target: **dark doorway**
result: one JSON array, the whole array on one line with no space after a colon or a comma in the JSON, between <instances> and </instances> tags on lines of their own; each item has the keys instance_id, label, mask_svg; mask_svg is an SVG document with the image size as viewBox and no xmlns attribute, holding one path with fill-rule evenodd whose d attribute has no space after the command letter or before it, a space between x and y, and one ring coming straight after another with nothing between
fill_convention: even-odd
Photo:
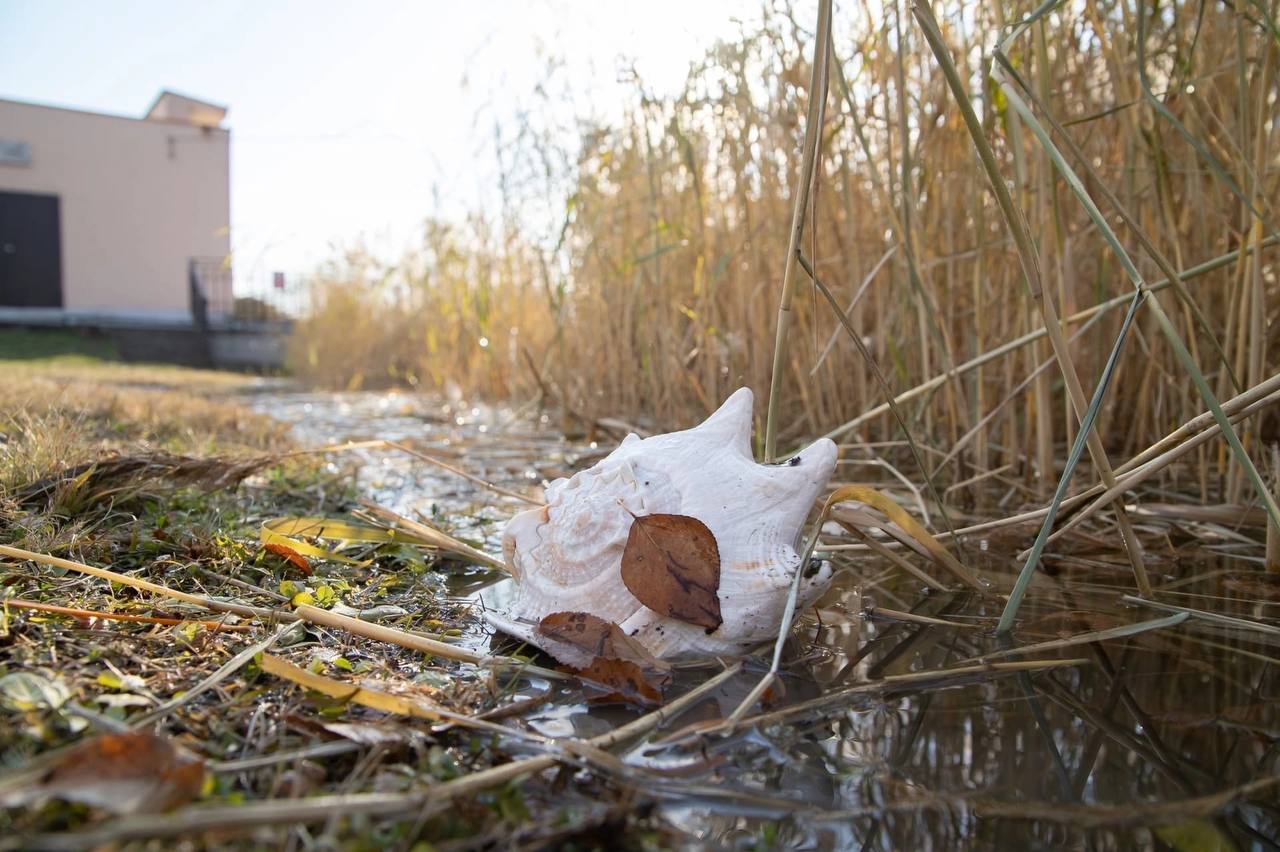
<instances>
[{"instance_id":1,"label":"dark doorway","mask_svg":"<svg viewBox=\"0 0 1280 852\"><path fill-rule=\"evenodd\" d=\"M55 196L7 192L0 192L0 307L62 307L59 197Z\"/></svg>"}]
</instances>

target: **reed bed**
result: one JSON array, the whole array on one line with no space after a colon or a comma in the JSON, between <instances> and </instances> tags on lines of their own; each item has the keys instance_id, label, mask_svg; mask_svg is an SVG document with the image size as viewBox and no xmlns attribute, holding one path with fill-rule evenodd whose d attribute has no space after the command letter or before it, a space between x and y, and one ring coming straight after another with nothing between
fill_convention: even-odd
<instances>
[{"instance_id":1,"label":"reed bed","mask_svg":"<svg viewBox=\"0 0 1280 852\"><path fill-rule=\"evenodd\" d=\"M876 368L895 394L928 386L901 406L915 440L946 451L964 441L935 474L952 485L991 475L1047 499L1078 426L1066 364L1087 396L1097 383L1125 318L1116 299L1133 293L1133 277L1159 287L1170 330L1145 305L1137 313L1095 421L1101 449L1127 459L1208 408L1168 332L1175 332L1216 398L1226 399L1269 378L1275 366L1277 152L1277 39L1272 5L1067 3L1037 10L1032 3L935 4L930 14L1027 238L1021 245L996 197L943 67L908 5L898 1L878 11L836 7L812 187L795 245L810 271L826 284L875 364L869 363L804 272L799 271L781 374L777 436L780 447L817 432L866 441L903 440L890 413L854 420L885 401ZM310 382L345 387L405 384L504 398L540 396L587 421L611 415L667 427L696 421L737 386L770 387L780 284L787 264L813 80L813 14L781 2L694 64L682 92L656 95L638 78L625 120L556 136L534 116L500 139L504 209L478 213L464 225L429 225L422 248L393 266L350 252L317 276L315 308L294 339L294 368ZM1250 489L1220 442L1200 447L1180 474L1182 486L1239 501ZM1257 460L1273 429L1256 417L1238 427L1245 447ZM1098 209L1091 214L1060 167L1066 163Z\"/></svg>"}]
</instances>

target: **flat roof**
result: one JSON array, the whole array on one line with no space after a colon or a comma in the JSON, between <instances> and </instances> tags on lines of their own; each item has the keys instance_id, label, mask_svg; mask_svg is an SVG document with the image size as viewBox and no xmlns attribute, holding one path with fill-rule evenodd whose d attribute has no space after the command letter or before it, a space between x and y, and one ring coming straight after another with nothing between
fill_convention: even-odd
<instances>
[{"instance_id":1,"label":"flat roof","mask_svg":"<svg viewBox=\"0 0 1280 852\"><path fill-rule=\"evenodd\" d=\"M14 97L0 96L0 102L16 105L109 119L152 124L163 123L176 123L169 120L148 118L147 116L127 115L119 113L33 101ZM147 114L153 111L165 95L181 98L211 109L221 110L225 116L227 108L216 104L187 96L166 89L161 91L152 102ZM200 127L204 125L180 122L189 126ZM229 129L219 126L210 128L225 131Z\"/></svg>"},{"instance_id":2,"label":"flat roof","mask_svg":"<svg viewBox=\"0 0 1280 852\"><path fill-rule=\"evenodd\" d=\"M167 89L163 89L152 102L145 115L146 120L195 125L205 127L219 127L227 112L226 107Z\"/></svg>"}]
</instances>

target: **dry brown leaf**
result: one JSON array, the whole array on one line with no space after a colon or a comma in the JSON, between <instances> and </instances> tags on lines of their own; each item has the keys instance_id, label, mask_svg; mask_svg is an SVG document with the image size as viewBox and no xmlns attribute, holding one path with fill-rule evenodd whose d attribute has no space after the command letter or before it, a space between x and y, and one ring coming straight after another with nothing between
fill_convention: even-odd
<instances>
[{"instance_id":1,"label":"dry brown leaf","mask_svg":"<svg viewBox=\"0 0 1280 852\"><path fill-rule=\"evenodd\" d=\"M692 517L670 514L653 514L636 517L631 527L621 563L621 577L628 590L643 604L659 614L704 627L709 634L723 624L718 593L720 578L720 555L715 536L705 524Z\"/></svg>"},{"instance_id":2,"label":"dry brown leaf","mask_svg":"<svg viewBox=\"0 0 1280 852\"><path fill-rule=\"evenodd\" d=\"M202 791L205 773L203 760L178 747L170 740L148 732L136 731L99 735L69 748L31 785L5 798L3 804L10 807L52 798L84 804L118 814L152 813L165 811L194 800Z\"/></svg>"},{"instance_id":3,"label":"dry brown leaf","mask_svg":"<svg viewBox=\"0 0 1280 852\"><path fill-rule=\"evenodd\" d=\"M580 676L608 688L613 691L591 699L595 703L605 703L615 701L624 701L646 706L659 706L662 702L662 689L670 680L669 673L658 677L652 672L647 672L631 660L609 659L597 657L590 665L578 672Z\"/></svg>"},{"instance_id":4,"label":"dry brown leaf","mask_svg":"<svg viewBox=\"0 0 1280 852\"><path fill-rule=\"evenodd\" d=\"M538 631L548 638L580 650L589 663L571 667L584 678L614 690L599 700L619 699L643 704L652 704L661 700L662 690L670 680L670 668L630 639L618 625L586 612L558 612L546 616L539 624Z\"/></svg>"},{"instance_id":5,"label":"dry brown leaf","mask_svg":"<svg viewBox=\"0 0 1280 852\"><path fill-rule=\"evenodd\" d=\"M640 645L629 638L618 625L586 612L566 612L553 613L543 618L538 625L538 632L552 639L569 644L596 658L628 660L644 667L666 668L665 666Z\"/></svg>"},{"instance_id":6,"label":"dry brown leaf","mask_svg":"<svg viewBox=\"0 0 1280 852\"><path fill-rule=\"evenodd\" d=\"M295 567L305 575L309 577L313 575L313 570L308 561L303 555L287 545L276 542L269 542L264 545L265 550L279 557Z\"/></svg>"}]
</instances>

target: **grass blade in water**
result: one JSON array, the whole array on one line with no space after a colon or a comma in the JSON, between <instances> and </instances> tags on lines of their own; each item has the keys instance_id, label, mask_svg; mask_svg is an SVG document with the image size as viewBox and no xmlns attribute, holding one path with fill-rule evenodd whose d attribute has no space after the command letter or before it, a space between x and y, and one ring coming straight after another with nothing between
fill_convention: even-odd
<instances>
[{"instance_id":1,"label":"grass blade in water","mask_svg":"<svg viewBox=\"0 0 1280 852\"><path fill-rule=\"evenodd\" d=\"M1144 291L1139 290L1134 293L1121 329L1085 415L1046 515L1031 552L1021 571L997 626L997 635L1005 634L1011 629L1016 614L1032 578L1075 469L1085 448L1085 444L1108 388L1124 343L1138 308L1144 297Z\"/></svg>"}]
</instances>

